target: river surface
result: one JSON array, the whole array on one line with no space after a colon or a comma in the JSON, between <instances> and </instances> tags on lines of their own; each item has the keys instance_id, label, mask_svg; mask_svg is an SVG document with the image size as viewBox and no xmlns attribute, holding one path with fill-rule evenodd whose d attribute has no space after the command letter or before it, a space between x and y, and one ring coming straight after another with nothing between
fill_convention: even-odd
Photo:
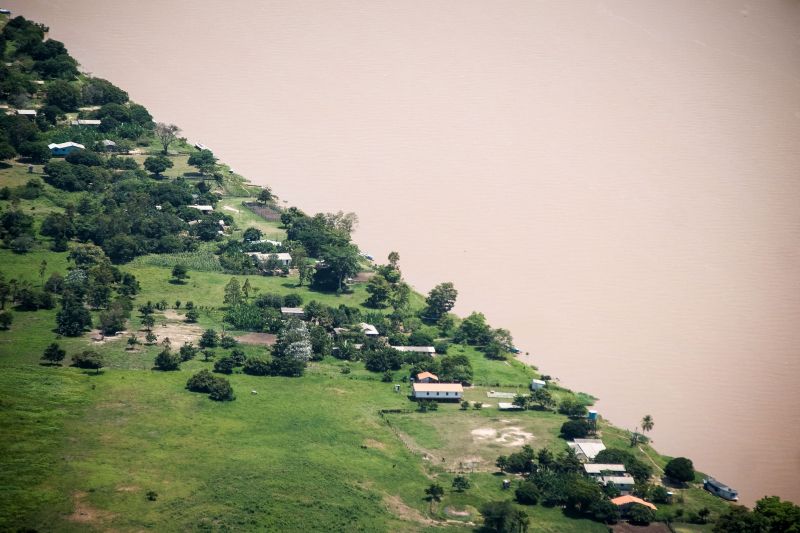
<instances>
[{"instance_id":1,"label":"river surface","mask_svg":"<svg viewBox=\"0 0 800 533\"><path fill-rule=\"evenodd\" d=\"M692 457L697 467L738 488L745 504L770 493L800 501L800 58L800 4L796 1L446 1L394 1L177 2L16 0L4 6L48 24L86 70L122 86L161 121L178 123L191 140L202 142L242 174L308 211L357 211L361 221L356 237L362 249L380 258L397 249L405 276L422 292L447 279L460 290L457 312L484 311L493 325L510 328L528 360L570 387L597 395L599 412L616 424L633 429L645 413L655 418L653 437L661 452Z\"/></svg>"}]
</instances>

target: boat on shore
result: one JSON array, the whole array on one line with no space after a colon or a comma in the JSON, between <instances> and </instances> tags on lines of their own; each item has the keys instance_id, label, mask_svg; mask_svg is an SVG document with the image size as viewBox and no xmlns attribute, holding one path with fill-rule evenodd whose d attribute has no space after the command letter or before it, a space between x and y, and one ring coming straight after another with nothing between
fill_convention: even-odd
<instances>
[{"instance_id":1,"label":"boat on shore","mask_svg":"<svg viewBox=\"0 0 800 533\"><path fill-rule=\"evenodd\" d=\"M716 495L724 499L731 501L738 501L738 491L710 477L703 479L703 488Z\"/></svg>"}]
</instances>

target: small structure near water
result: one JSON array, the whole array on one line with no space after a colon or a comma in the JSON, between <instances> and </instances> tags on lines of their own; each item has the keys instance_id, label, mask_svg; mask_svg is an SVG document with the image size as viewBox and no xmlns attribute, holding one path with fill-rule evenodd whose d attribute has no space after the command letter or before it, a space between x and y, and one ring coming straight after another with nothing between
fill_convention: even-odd
<instances>
[{"instance_id":1,"label":"small structure near water","mask_svg":"<svg viewBox=\"0 0 800 533\"><path fill-rule=\"evenodd\" d=\"M738 491L710 477L703 479L703 488L716 495L724 499L731 501L738 501Z\"/></svg>"}]
</instances>

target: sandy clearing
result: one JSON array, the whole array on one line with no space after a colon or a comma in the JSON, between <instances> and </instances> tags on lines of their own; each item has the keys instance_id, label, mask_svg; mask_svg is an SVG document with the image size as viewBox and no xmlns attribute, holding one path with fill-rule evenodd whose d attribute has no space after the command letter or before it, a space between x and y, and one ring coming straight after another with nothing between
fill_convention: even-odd
<instances>
[{"instance_id":1,"label":"sandy clearing","mask_svg":"<svg viewBox=\"0 0 800 533\"><path fill-rule=\"evenodd\" d=\"M222 209L230 211L237 213L237 214L240 213L240 210L239 210L227 205L226 205L222 207L224 208Z\"/></svg>"},{"instance_id":2,"label":"sandy clearing","mask_svg":"<svg viewBox=\"0 0 800 533\"><path fill-rule=\"evenodd\" d=\"M235 337L237 341L244 344L259 345L271 346L275 344L277 339L276 335L267 333L247 333L247 334Z\"/></svg>"}]
</instances>

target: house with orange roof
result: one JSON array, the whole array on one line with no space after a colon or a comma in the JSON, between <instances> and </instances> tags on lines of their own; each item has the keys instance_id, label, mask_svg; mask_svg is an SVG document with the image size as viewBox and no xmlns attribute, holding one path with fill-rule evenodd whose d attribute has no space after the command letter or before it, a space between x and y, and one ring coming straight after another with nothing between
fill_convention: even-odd
<instances>
[{"instance_id":1,"label":"house with orange roof","mask_svg":"<svg viewBox=\"0 0 800 533\"><path fill-rule=\"evenodd\" d=\"M425 383L438 382L439 380L438 376L430 372L425 371L420 373L416 377L416 382L421 383Z\"/></svg>"},{"instance_id":2,"label":"house with orange roof","mask_svg":"<svg viewBox=\"0 0 800 533\"><path fill-rule=\"evenodd\" d=\"M655 511L657 508L655 505L640 498L630 495L624 495L611 499L611 502L618 507L619 507L622 512L625 512L631 505L636 504L642 505L651 509Z\"/></svg>"}]
</instances>

